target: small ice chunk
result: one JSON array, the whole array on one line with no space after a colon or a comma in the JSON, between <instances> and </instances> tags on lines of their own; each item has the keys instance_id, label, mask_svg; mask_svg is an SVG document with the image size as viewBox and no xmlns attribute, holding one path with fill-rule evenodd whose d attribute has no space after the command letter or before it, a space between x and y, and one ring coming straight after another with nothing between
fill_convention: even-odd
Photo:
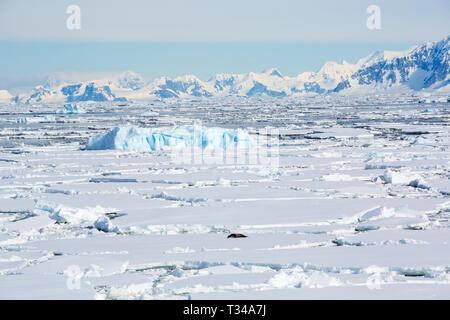
<instances>
[{"instance_id":1,"label":"small ice chunk","mask_svg":"<svg viewBox=\"0 0 450 320\"><path fill-rule=\"evenodd\" d=\"M419 136L415 138L411 143L411 144L416 145L421 145L432 144L432 142L431 142L427 139L421 136Z\"/></svg>"},{"instance_id":2,"label":"small ice chunk","mask_svg":"<svg viewBox=\"0 0 450 320\"><path fill-rule=\"evenodd\" d=\"M405 185L423 189L428 189L430 188L425 181L420 175L408 172L395 171L391 169L387 169L379 178L385 183L389 184L400 185Z\"/></svg>"},{"instance_id":3,"label":"small ice chunk","mask_svg":"<svg viewBox=\"0 0 450 320\"><path fill-rule=\"evenodd\" d=\"M95 221L93 225L97 230L105 232L119 232L120 230L118 227L113 225L109 218L105 216L101 216Z\"/></svg>"}]
</instances>

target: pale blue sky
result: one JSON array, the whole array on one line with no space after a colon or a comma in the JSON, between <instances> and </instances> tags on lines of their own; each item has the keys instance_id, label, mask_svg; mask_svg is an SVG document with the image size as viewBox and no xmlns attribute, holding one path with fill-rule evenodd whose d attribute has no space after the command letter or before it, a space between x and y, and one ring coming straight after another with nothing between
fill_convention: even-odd
<instances>
[{"instance_id":1,"label":"pale blue sky","mask_svg":"<svg viewBox=\"0 0 450 320\"><path fill-rule=\"evenodd\" d=\"M450 27L450 0L343 0L339 1L331 0L225 0L77 0L0 0L0 39L20 40L62 40L66 41L81 40L96 41L100 40L115 41L121 40L134 41L238 41L246 40L263 41L269 40L375 42L420 41L435 40L448 34ZM66 30L66 7L71 4L80 6L82 17L82 29L77 31ZM373 3L381 8L382 29L375 32L366 28L366 8Z\"/></svg>"},{"instance_id":2,"label":"pale blue sky","mask_svg":"<svg viewBox=\"0 0 450 320\"><path fill-rule=\"evenodd\" d=\"M304 1L292 0L229 0L225 1L207 0L171 0L159 1L129 0L125 1L111 0L0 0L0 87L12 87L24 82L31 82L39 75L55 72L104 72L130 70L140 73L149 78L165 75L171 76L192 73L205 79L218 72L239 72L258 71L277 66L283 74L292 75L305 71L316 71L327 60L355 62L359 58L379 49L402 50L420 42L438 40L450 33L450 0L421 1L415 0L378 1L354 0L337 1L325 0ZM66 25L66 7L71 4L77 4L81 10L81 30L67 30ZM366 7L371 4L377 4L381 10L381 30L368 30L366 26Z\"/></svg>"}]
</instances>

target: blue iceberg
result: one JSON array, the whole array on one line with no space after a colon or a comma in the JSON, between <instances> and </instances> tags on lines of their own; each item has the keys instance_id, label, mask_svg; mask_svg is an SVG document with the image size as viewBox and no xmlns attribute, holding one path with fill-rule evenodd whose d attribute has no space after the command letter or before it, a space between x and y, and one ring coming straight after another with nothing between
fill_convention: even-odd
<instances>
[{"instance_id":1,"label":"blue iceberg","mask_svg":"<svg viewBox=\"0 0 450 320\"><path fill-rule=\"evenodd\" d=\"M65 104L63 108L64 109L59 110L58 113L69 114L82 114L86 113L86 111L80 107L75 104Z\"/></svg>"},{"instance_id":2,"label":"blue iceberg","mask_svg":"<svg viewBox=\"0 0 450 320\"><path fill-rule=\"evenodd\" d=\"M220 148L225 149L230 148L248 148L256 143L246 130L238 129L227 129L216 127L177 126L173 127L151 128L121 127L116 127L107 133L94 136L90 138L86 146L86 150L112 150L135 151L150 151L167 149L173 147L183 147L214 148L212 149Z\"/></svg>"}]
</instances>

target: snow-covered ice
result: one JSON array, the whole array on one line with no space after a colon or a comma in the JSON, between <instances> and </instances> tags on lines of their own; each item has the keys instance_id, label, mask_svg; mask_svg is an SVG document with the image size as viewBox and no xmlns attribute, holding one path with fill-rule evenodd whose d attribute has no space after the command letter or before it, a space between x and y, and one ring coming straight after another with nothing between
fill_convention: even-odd
<instances>
[{"instance_id":1,"label":"snow-covered ice","mask_svg":"<svg viewBox=\"0 0 450 320\"><path fill-rule=\"evenodd\" d=\"M449 119L447 102L435 102L432 106L417 102L415 97L378 94L374 96L333 96L290 98L240 98L234 97L188 100L169 99L120 105L116 102L77 103L78 112L59 113L62 104L0 104L0 298L125 299L396 299L450 299L450 256ZM206 149L239 148L239 144L250 150L261 128L278 128L278 166L242 162L204 163L174 161L172 149L195 146ZM231 233L243 233L247 238L226 238ZM201 122L203 130L193 130L195 122Z\"/></svg>"}]
</instances>

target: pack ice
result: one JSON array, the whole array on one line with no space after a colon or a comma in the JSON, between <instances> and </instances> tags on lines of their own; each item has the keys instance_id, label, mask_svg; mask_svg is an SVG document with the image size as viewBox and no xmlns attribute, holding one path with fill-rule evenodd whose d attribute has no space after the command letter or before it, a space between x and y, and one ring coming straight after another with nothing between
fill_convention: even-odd
<instances>
[{"instance_id":1,"label":"pack ice","mask_svg":"<svg viewBox=\"0 0 450 320\"><path fill-rule=\"evenodd\" d=\"M76 102L89 113L57 114L61 103L0 104L0 299L366 299L450 299L450 178L449 164L450 132L448 112L450 105L438 96L429 96L430 100L445 102L422 103L417 96L379 94L359 96L288 97L273 99L269 97L241 98L233 97L187 100L153 100L146 102ZM259 149L262 128L278 128L279 145L278 164L206 161L174 161L175 148L200 147L207 160L215 154L252 154ZM224 148L233 150L241 147L243 152L222 152ZM233 234L245 234L247 238L227 238ZM54 115L54 121L42 120L46 115ZM255 139L258 143L256 150L251 146ZM205 126L189 125L199 121ZM422 112L433 107L436 112Z\"/></svg>"}]
</instances>

